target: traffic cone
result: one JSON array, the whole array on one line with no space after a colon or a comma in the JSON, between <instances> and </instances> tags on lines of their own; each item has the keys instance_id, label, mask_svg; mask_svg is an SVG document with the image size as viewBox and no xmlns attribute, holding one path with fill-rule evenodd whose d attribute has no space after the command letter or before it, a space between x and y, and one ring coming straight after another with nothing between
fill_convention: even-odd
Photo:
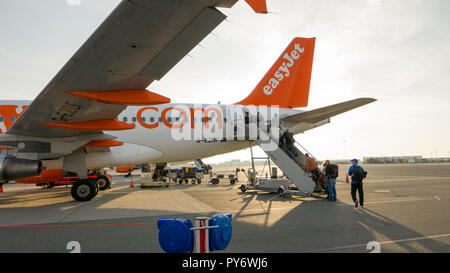
<instances>
[{"instance_id":1,"label":"traffic cone","mask_svg":"<svg viewBox=\"0 0 450 273\"><path fill-rule=\"evenodd\" d=\"M346 178L346 183L347 183L351 182L349 181L349 177L347 173Z\"/></svg>"},{"instance_id":2,"label":"traffic cone","mask_svg":"<svg viewBox=\"0 0 450 273\"><path fill-rule=\"evenodd\" d=\"M130 188L134 188L133 177L131 174Z\"/></svg>"}]
</instances>

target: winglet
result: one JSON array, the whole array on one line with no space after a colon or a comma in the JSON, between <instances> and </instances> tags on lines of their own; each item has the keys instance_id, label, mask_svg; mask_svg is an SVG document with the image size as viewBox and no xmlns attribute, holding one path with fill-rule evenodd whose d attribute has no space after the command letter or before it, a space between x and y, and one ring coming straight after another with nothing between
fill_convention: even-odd
<instances>
[{"instance_id":1,"label":"winglet","mask_svg":"<svg viewBox=\"0 0 450 273\"><path fill-rule=\"evenodd\" d=\"M266 14L268 13L267 9L267 5L266 0L245 0L253 10L257 13Z\"/></svg>"}]
</instances>

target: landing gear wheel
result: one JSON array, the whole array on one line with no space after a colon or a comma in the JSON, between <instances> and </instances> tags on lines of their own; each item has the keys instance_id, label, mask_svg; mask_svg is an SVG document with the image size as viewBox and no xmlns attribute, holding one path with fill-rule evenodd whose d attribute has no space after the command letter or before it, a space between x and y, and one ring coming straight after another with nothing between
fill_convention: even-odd
<instances>
[{"instance_id":1,"label":"landing gear wheel","mask_svg":"<svg viewBox=\"0 0 450 273\"><path fill-rule=\"evenodd\" d=\"M213 185L217 185L219 183L219 179L217 178L213 178L211 181L211 182Z\"/></svg>"},{"instance_id":2,"label":"landing gear wheel","mask_svg":"<svg viewBox=\"0 0 450 273\"><path fill-rule=\"evenodd\" d=\"M245 185L241 185L240 188L241 192L244 193L247 191L247 187Z\"/></svg>"},{"instance_id":3,"label":"landing gear wheel","mask_svg":"<svg viewBox=\"0 0 450 273\"><path fill-rule=\"evenodd\" d=\"M230 184L233 185L236 183L236 179L232 178L231 180L230 178Z\"/></svg>"},{"instance_id":4,"label":"landing gear wheel","mask_svg":"<svg viewBox=\"0 0 450 273\"><path fill-rule=\"evenodd\" d=\"M188 179L184 179L184 183L188 184L186 183L188 183Z\"/></svg>"},{"instance_id":5,"label":"landing gear wheel","mask_svg":"<svg viewBox=\"0 0 450 273\"><path fill-rule=\"evenodd\" d=\"M191 179L191 183L194 184L195 184L196 180L195 179Z\"/></svg>"},{"instance_id":6,"label":"landing gear wheel","mask_svg":"<svg viewBox=\"0 0 450 273\"><path fill-rule=\"evenodd\" d=\"M72 184L71 193L73 198L77 201L89 201L95 197L98 193L99 188L96 180L90 179L86 179L84 180L80 180Z\"/></svg>"},{"instance_id":7,"label":"landing gear wheel","mask_svg":"<svg viewBox=\"0 0 450 273\"><path fill-rule=\"evenodd\" d=\"M111 182L109 178L109 177L101 175L97 177L97 179L98 187L100 191L103 191L107 189L111 188Z\"/></svg>"},{"instance_id":8,"label":"landing gear wheel","mask_svg":"<svg viewBox=\"0 0 450 273\"><path fill-rule=\"evenodd\" d=\"M201 184L202 181L201 180L197 180L197 183L200 184Z\"/></svg>"},{"instance_id":9,"label":"landing gear wheel","mask_svg":"<svg viewBox=\"0 0 450 273\"><path fill-rule=\"evenodd\" d=\"M285 192L284 188L280 187L277 192L278 195L284 198L287 197L287 193Z\"/></svg>"}]
</instances>

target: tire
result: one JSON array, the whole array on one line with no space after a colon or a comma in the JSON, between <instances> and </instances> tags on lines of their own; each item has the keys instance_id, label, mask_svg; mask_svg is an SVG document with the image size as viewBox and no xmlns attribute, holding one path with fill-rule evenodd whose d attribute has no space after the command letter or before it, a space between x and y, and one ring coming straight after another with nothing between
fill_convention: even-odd
<instances>
[{"instance_id":1,"label":"tire","mask_svg":"<svg viewBox=\"0 0 450 273\"><path fill-rule=\"evenodd\" d=\"M219 183L219 179L217 178L213 178L211 181L213 185L217 185Z\"/></svg>"},{"instance_id":2,"label":"tire","mask_svg":"<svg viewBox=\"0 0 450 273\"><path fill-rule=\"evenodd\" d=\"M103 190L110 189L111 187L111 182L109 178L109 177L101 175L100 174L97 178L98 187L100 191L105 191Z\"/></svg>"},{"instance_id":3,"label":"tire","mask_svg":"<svg viewBox=\"0 0 450 273\"><path fill-rule=\"evenodd\" d=\"M279 188L277 192L277 194L282 195L283 195L284 191L282 188Z\"/></svg>"},{"instance_id":4,"label":"tire","mask_svg":"<svg viewBox=\"0 0 450 273\"><path fill-rule=\"evenodd\" d=\"M196 179L191 179L191 183L194 184L196 183Z\"/></svg>"},{"instance_id":5,"label":"tire","mask_svg":"<svg viewBox=\"0 0 450 273\"><path fill-rule=\"evenodd\" d=\"M184 183L188 184L186 183L188 183L188 179L186 177L184 180Z\"/></svg>"},{"instance_id":6,"label":"tire","mask_svg":"<svg viewBox=\"0 0 450 273\"><path fill-rule=\"evenodd\" d=\"M200 184L201 184L202 181L201 180L197 180L197 183Z\"/></svg>"},{"instance_id":7,"label":"tire","mask_svg":"<svg viewBox=\"0 0 450 273\"><path fill-rule=\"evenodd\" d=\"M183 182L183 179L179 179L178 182L180 184L184 183Z\"/></svg>"},{"instance_id":8,"label":"tire","mask_svg":"<svg viewBox=\"0 0 450 273\"><path fill-rule=\"evenodd\" d=\"M241 185L240 188L241 192L244 193L247 191L247 187L245 185Z\"/></svg>"},{"instance_id":9,"label":"tire","mask_svg":"<svg viewBox=\"0 0 450 273\"><path fill-rule=\"evenodd\" d=\"M89 201L95 197L98 193L99 188L96 180L91 179L88 179L84 180L80 180L72 184L71 193L73 198L77 201Z\"/></svg>"},{"instance_id":10,"label":"tire","mask_svg":"<svg viewBox=\"0 0 450 273\"><path fill-rule=\"evenodd\" d=\"M278 195L284 198L287 197L287 192L285 192L284 188L280 187L277 192Z\"/></svg>"},{"instance_id":11,"label":"tire","mask_svg":"<svg viewBox=\"0 0 450 273\"><path fill-rule=\"evenodd\" d=\"M230 184L233 185L236 183L236 179L232 178L231 180L230 178Z\"/></svg>"}]
</instances>

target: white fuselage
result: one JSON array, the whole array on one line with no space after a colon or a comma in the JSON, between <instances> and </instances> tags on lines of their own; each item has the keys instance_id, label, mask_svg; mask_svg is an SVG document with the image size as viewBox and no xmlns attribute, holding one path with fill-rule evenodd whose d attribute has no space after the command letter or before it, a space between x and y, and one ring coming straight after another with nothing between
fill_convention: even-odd
<instances>
[{"instance_id":1,"label":"white fuselage","mask_svg":"<svg viewBox=\"0 0 450 273\"><path fill-rule=\"evenodd\" d=\"M299 110L271 107L258 108L249 106L230 105L170 104L143 106L128 106L117 118L118 120L136 124L135 129L120 131L105 131L104 133L112 136L125 144L121 146L104 149L87 149L86 159L88 168L110 167L136 164L182 162L203 158L248 148L251 143L243 138L235 139L236 130L242 133L245 117L243 112L249 112L249 120L255 124L257 114L261 117L260 124L265 123L265 120L280 120L285 117L300 113ZM10 120L14 119L8 115L15 115L14 121L19 115L10 112L14 105L20 110L22 106L30 104L26 101L9 101L0 103L0 113L4 120L0 122L3 134L11 125ZM49 169L62 169L63 158L56 160L44 161L44 165ZM289 127L294 134L310 129L310 125ZM180 136L179 130L183 130L184 138ZM221 134L215 135L219 130Z\"/></svg>"},{"instance_id":2,"label":"white fuselage","mask_svg":"<svg viewBox=\"0 0 450 273\"><path fill-rule=\"evenodd\" d=\"M119 115L118 119L122 121L132 122L136 124L136 129L124 131L104 132L117 137L117 139L125 143L143 146L158 150L162 155L161 157L149 159L149 163L166 162L180 162L193 160L199 158L203 158L244 149L249 147L249 142L244 140L235 140L233 135L225 136L232 126L238 126L244 124L244 116L238 112L243 106L229 105L204 105L182 104L165 104L155 106L151 109L143 109L146 107L129 107ZM181 135L173 133L179 131L169 127L175 125L180 125L182 121L183 112L179 110L165 110L170 108L183 109L188 116L185 120L186 121L180 129L188 131L184 139L179 139ZM280 118L299 113L301 111L281 108L276 110L279 114ZM219 127L222 124L222 133L218 138L211 134L210 129ZM205 111L204 116L198 108L203 108ZM138 118L138 112L141 112L141 119ZM220 114L216 111L207 109L215 109L219 110ZM206 123L205 116L210 118ZM199 133L195 139L194 133ZM176 114L174 118L170 114ZM198 110L192 112L193 108ZM168 123L169 119L173 124ZM193 120L191 114L194 113ZM175 118L179 115L179 120ZM233 119L231 115L235 115Z\"/></svg>"}]
</instances>

